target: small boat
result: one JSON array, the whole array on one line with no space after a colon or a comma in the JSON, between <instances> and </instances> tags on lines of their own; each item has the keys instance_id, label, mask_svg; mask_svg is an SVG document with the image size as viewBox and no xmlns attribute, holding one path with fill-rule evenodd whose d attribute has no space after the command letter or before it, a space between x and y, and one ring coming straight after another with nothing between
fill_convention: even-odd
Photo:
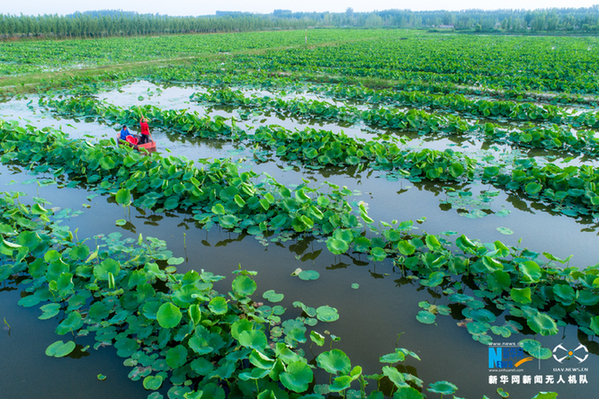
<instances>
[{"instance_id":1,"label":"small boat","mask_svg":"<svg viewBox=\"0 0 599 399\"><path fill-rule=\"evenodd\" d=\"M117 142L121 145L127 145L141 152L145 152L149 153L156 152L156 141L151 141L148 143L142 144L138 144L138 139L131 135L127 136L125 140L120 139L120 134L117 138Z\"/></svg>"}]
</instances>

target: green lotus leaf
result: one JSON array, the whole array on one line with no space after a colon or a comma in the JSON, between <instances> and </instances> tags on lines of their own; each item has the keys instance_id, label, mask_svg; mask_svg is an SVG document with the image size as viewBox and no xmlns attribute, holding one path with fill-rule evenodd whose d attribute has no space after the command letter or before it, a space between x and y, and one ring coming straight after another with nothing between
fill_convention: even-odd
<instances>
[{"instance_id":1,"label":"green lotus leaf","mask_svg":"<svg viewBox=\"0 0 599 399\"><path fill-rule=\"evenodd\" d=\"M316 280L320 277L320 275L317 271L311 270L304 270L306 271L302 271L297 275L300 279L305 281Z\"/></svg>"},{"instance_id":2,"label":"green lotus leaf","mask_svg":"<svg viewBox=\"0 0 599 399\"><path fill-rule=\"evenodd\" d=\"M555 399L558 395L558 393L554 392L540 392L532 398L530 399Z\"/></svg>"},{"instance_id":3,"label":"green lotus leaf","mask_svg":"<svg viewBox=\"0 0 599 399\"><path fill-rule=\"evenodd\" d=\"M403 386L398 388L398 389L393 396L393 399L423 399L424 397L419 391L412 387L408 386ZM383 398L381 395L381 399Z\"/></svg>"},{"instance_id":4,"label":"green lotus leaf","mask_svg":"<svg viewBox=\"0 0 599 399\"><path fill-rule=\"evenodd\" d=\"M409 385L405 382L405 378L403 373L399 372L396 368L389 366L384 366L382 369L383 375L389 378L389 379L395 386L399 388L404 387L408 387Z\"/></svg>"},{"instance_id":5,"label":"green lotus leaf","mask_svg":"<svg viewBox=\"0 0 599 399\"><path fill-rule=\"evenodd\" d=\"M383 261L387 256L387 255L383 248L377 247L375 247L371 249L370 254L372 258L373 261Z\"/></svg>"},{"instance_id":6,"label":"green lotus leaf","mask_svg":"<svg viewBox=\"0 0 599 399\"><path fill-rule=\"evenodd\" d=\"M263 351L268 345L268 341L266 336L263 331L255 330L248 331L242 331L239 335L239 343L243 346L260 351Z\"/></svg>"},{"instance_id":7,"label":"green lotus leaf","mask_svg":"<svg viewBox=\"0 0 599 399\"><path fill-rule=\"evenodd\" d=\"M208 307L214 314L221 315L227 313L228 309L228 307L227 300L223 297L215 297L209 302Z\"/></svg>"},{"instance_id":8,"label":"green lotus leaf","mask_svg":"<svg viewBox=\"0 0 599 399\"><path fill-rule=\"evenodd\" d=\"M94 266L93 273L96 279L103 281L107 281L109 277L108 278L108 273L112 273L113 276L117 276L120 271L120 263L112 259L109 258L104 260L98 265Z\"/></svg>"},{"instance_id":9,"label":"green lotus leaf","mask_svg":"<svg viewBox=\"0 0 599 399\"><path fill-rule=\"evenodd\" d=\"M509 397L509 393L507 392L501 388L497 388L497 392L502 398L506 398Z\"/></svg>"},{"instance_id":10,"label":"green lotus leaf","mask_svg":"<svg viewBox=\"0 0 599 399\"><path fill-rule=\"evenodd\" d=\"M468 332L473 335L485 334L491 326L487 323L475 321L474 322L468 323L466 325Z\"/></svg>"},{"instance_id":11,"label":"green lotus leaf","mask_svg":"<svg viewBox=\"0 0 599 399\"><path fill-rule=\"evenodd\" d=\"M525 288L512 288L510 292L511 298L515 301L522 304L530 303L531 301L531 290L530 286Z\"/></svg>"},{"instance_id":12,"label":"green lotus leaf","mask_svg":"<svg viewBox=\"0 0 599 399\"><path fill-rule=\"evenodd\" d=\"M213 206L211 209L213 213L219 215L223 215L226 213L225 209L223 205L219 203L218 203L214 205Z\"/></svg>"},{"instance_id":13,"label":"green lotus leaf","mask_svg":"<svg viewBox=\"0 0 599 399\"><path fill-rule=\"evenodd\" d=\"M188 353L186 348L182 345L178 345L169 349L167 352L166 357L166 361L169 366L174 369L181 367L186 363Z\"/></svg>"},{"instance_id":14,"label":"green lotus leaf","mask_svg":"<svg viewBox=\"0 0 599 399\"><path fill-rule=\"evenodd\" d=\"M539 266L536 262L532 261L527 261L520 264L520 270L522 273L522 278L523 282L528 283L535 283L539 282L543 274L543 273Z\"/></svg>"},{"instance_id":15,"label":"green lotus leaf","mask_svg":"<svg viewBox=\"0 0 599 399\"><path fill-rule=\"evenodd\" d=\"M244 318L245 319L240 319L234 322L231 327L231 334L235 339L239 339L239 334L243 331L249 331L253 329L254 328L254 324L249 320Z\"/></svg>"},{"instance_id":16,"label":"green lotus leaf","mask_svg":"<svg viewBox=\"0 0 599 399\"><path fill-rule=\"evenodd\" d=\"M576 298L576 292L571 286L563 284L558 284L553 286L553 291L558 301L565 305L569 305L573 303Z\"/></svg>"},{"instance_id":17,"label":"green lotus leaf","mask_svg":"<svg viewBox=\"0 0 599 399\"><path fill-rule=\"evenodd\" d=\"M417 314L416 319L420 322L426 324L432 324L434 323L436 319L436 315L428 311L421 311Z\"/></svg>"},{"instance_id":18,"label":"green lotus leaf","mask_svg":"<svg viewBox=\"0 0 599 399\"><path fill-rule=\"evenodd\" d=\"M188 308L188 314L190 318L194 325L198 325L201 320L202 313L200 308L199 305L196 304L192 305Z\"/></svg>"},{"instance_id":19,"label":"green lotus leaf","mask_svg":"<svg viewBox=\"0 0 599 399\"><path fill-rule=\"evenodd\" d=\"M325 342L325 337L319 333L313 330L310 333L310 337L311 341L315 343L319 346L323 346Z\"/></svg>"},{"instance_id":20,"label":"green lotus leaf","mask_svg":"<svg viewBox=\"0 0 599 399\"><path fill-rule=\"evenodd\" d=\"M340 392L347 389L351 387L351 382L353 381L351 377L347 375L343 375L343 376L336 377L333 382L333 384L329 385L329 390L332 392Z\"/></svg>"},{"instance_id":21,"label":"green lotus leaf","mask_svg":"<svg viewBox=\"0 0 599 399\"><path fill-rule=\"evenodd\" d=\"M69 257L75 261L80 260L84 260L88 257L89 253L89 248L88 246L83 244L79 244L71 249L69 252Z\"/></svg>"},{"instance_id":22,"label":"green lotus leaf","mask_svg":"<svg viewBox=\"0 0 599 399\"><path fill-rule=\"evenodd\" d=\"M335 374L339 373L343 374L347 374L351 369L351 363L349 357L342 351L338 349L332 349L331 351L323 352L317 356L317 362L318 366L330 373Z\"/></svg>"},{"instance_id":23,"label":"green lotus leaf","mask_svg":"<svg viewBox=\"0 0 599 399\"><path fill-rule=\"evenodd\" d=\"M163 377L160 375L157 375L153 376L148 376L144 378L143 383L144 388L148 390L155 390L159 389L162 385L163 381Z\"/></svg>"},{"instance_id":24,"label":"green lotus leaf","mask_svg":"<svg viewBox=\"0 0 599 399\"><path fill-rule=\"evenodd\" d=\"M336 255L342 254L348 251L349 249L349 243L340 239L332 237L330 237L326 242L327 247L331 253L332 253Z\"/></svg>"},{"instance_id":25,"label":"green lotus leaf","mask_svg":"<svg viewBox=\"0 0 599 399\"><path fill-rule=\"evenodd\" d=\"M404 240L398 242L397 247L399 251L402 255L407 256L414 254L416 247L408 241Z\"/></svg>"},{"instance_id":26,"label":"green lotus leaf","mask_svg":"<svg viewBox=\"0 0 599 399\"><path fill-rule=\"evenodd\" d=\"M51 318L55 316L60 312L61 306L60 304L56 303L52 303L40 307L40 308L43 312L44 313L37 318L44 320Z\"/></svg>"},{"instance_id":27,"label":"green lotus leaf","mask_svg":"<svg viewBox=\"0 0 599 399\"><path fill-rule=\"evenodd\" d=\"M216 384L211 382L203 386L201 390L202 392L201 399L225 399L226 395L223 388Z\"/></svg>"},{"instance_id":28,"label":"green lotus leaf","mask_svg":"<svg viewBox=\"0 0 599 399\"><path fill-rule=\"evenodd\" d=\"M56 333L59 335L63 335L69 332L75 331L82 327L84 322L81 314L75 311L71 311L68 315L56 328Z\"/></svg>"},{"instance_id":29,"label":"green lotus leaf","mask_svg":"<svg viewBox=\"0 0 599 399\"><path fill-rule=\"evenodd\" d=\"M277 358L288 364L298 361L301 361L301 357L282 342L278 342L275 346L275 351Z\"/></svg>"},{"instance_id":30,"label":"green lotus leaf","mask_svg":"<svg viewBox=\"0 0 599 399\"><path fill-rule=\"evenodd\" d=\"M284 294L278 294L273 290L268 290L263 294L263 298L271 302L276 303L281 302L284 298Z\"/></svg>"},{"instance_id":31,"label":"green lotus leaf","mask_svg":"<svg viewBox=\"0 0 599 399\"><path fill-rule=\"evenodd\" d=\"M129 190L127 189L120 189L117 193L115 197L116 202L120 205L127 206L131 204L131 194Z\"/></svg>"},{"instance_id":32,"label":"green lotus leaf","mask_svg":"<svg viewBox=\"0 0 599 399\"><path fill-rule=\"evenodd\" d=\"M239 378L243 381L254 380L259 380L263 378L268 375L271 371L270 369L254 368L252 368L251 371L246 371L242 372L239 374Z\"/></svg>"},{"instance_id":33,"label":"green lotus leaf","mask_svg":"<svg viewBox=\"0 0 599 399\"><path fill-rule=\"evenodd\" d=\"M533 196L537 194L541 191L543 187L542 185L535 182L530 182L525 186L525 190L529 195Z\"/></svg>"},{"instance_id":34,"label":"green lotus leaf","mask_svg":"<svg viewBox=\"0 0 599 399\"><path fill-rule=\"evenodd\" d=\"M556 322L549 316L545 314L541 313L537 313L533 316L527 318L527 323L530 328L537 333L539 333L543 336L554 335L558 333L558 328Z\"/></svg>"},{"instance_id":35,"label":"green lotus leaf","mask_svg":"<svg viewBox=\"0 0 599 399\"><path fill-rule=\"evenodd\" d=\"M507 235L512 235L513 233L514 232L510 229L505 227L498 227L497 230L498 231L502 234Z\"/></svg>"},{"instance_id":36,"label":"green lotus leaf","mask_svg":"<svg viewBox=\"0 0 599 399\"><path fill-rule=\"evenodd\" d=\"M190 366L193 371L202 376L205 376L212 372L214 368L214 365L203 357L198 357L190 363Z\"/></svg>"},{"instance_id":37,"label":"green lotus leaf","mask_svg":"<svg viewBox=\"0 0 599 399\"><path fill-rule=\"evenodd\" d=\"M379 361L383 363L392 363L403 362L405 359L405 355L402 350L396 349L394 353L384 355L379 358Z\"/></svg>"},{"instance_id":38,"label":"green lotus leaf","mask_svg":"<svg viewBox=\"0 0 599 399\"><path fill-rule=\"evenodd\" d=\"M430 392L437 393L443 395L450 395L456 392L458 388L453 384L449 382L445 381L438 381L432 384L429 384L429 388L426 389Z\"/></svg>"},{"instance_id":39,"label":"green lotus leaf","mask_svg":"<svg viewBox=\"0 0 599 399\"><path fill-rule=\"evenodd\" d=\"M338 312L337 314L337 309L334 308L327 305L323 305L325 306L321 306L316 309L316 318L321 321L324 322L333 322L340 318Z\"/></svg>"},{"instance_id":40,"label":"green lotus leaf","mask_svg":"<svg viewBox=\"0 0 599 399\"><path fill-rule=\"evenodd\" d=\"M492 323L496 320L496 316L491 312L485 309L474 309L470 311L470 317L475 320L481 322Z\"/></svg>"},{"instance_id":41,"label":"green lotus leaf","mask_svg":"<svg viewBox=\"0 0 599 399\"><path fill-rule=\"evenodd\" d=\"M547 348L543 348L540 342L532 339L524 339L518 343L521 348L532 356L538 359L548 359L552 357L552 351Z\"/></svg>"},{"instance_id":42,"label":"green lotus leaf","mask_svg":"<svg viewBox=\"0 0 599 399\"><path fill-rule=\"evenodd\" d=\"M254 280L249 277L245 275L238 275L235 279L232 284L232 288L235 293L240 296L248 296L253 294L256 290L257 286Z\"/></svg>"},{"instance_id":43,"label":"green lotus leaf","mask_svg":"<svg viewBox=\"0 0 599 399\"><path fill-rule=\"evenodd\" d=\"M160 306L156 315L159 325L163 328L173 328L177 326L180 322L182 318L182 313L178 307L171 303L165 303Z\"/></svg>"},{"instance_id":44,"label":"green lotus leaf","mask_svg":"<svg viewBox=\"0 0 599 399\"><path fill-rule=\"evenodd\" d=\"M68 355L76 348L76 344L72 341L68 341L65 343L62 341L57 341L47 347L45 353L47 356L60 358Z\"/></svg>"},{"instance_id":45,"label":"green lotus leaf","mask_svg":"<svg viewBox=\"0 0 599 399\"><path fill-rule=\"evenodd\" d=\"M284 387L294 392L299 393L306 391L313 379L313 373L309 366L305 363L300 361L291 362L287 367L287 371L282 373L279 378Z\"/></svg>"},{"instance_id":46,"label":"green lotus leaf","mask_svg":"<svg viewBox=\"0 0 599 399\"><path fill-rule=\"evenodd\" d=\"M353 241L353 250L357 252L366 252L370 249L371 245L371 243L369 239L365 237L359 236L361 237L356 237Z\"/></svg>"},{"instance_id":47,"label":"green lotus leaf","mask_svg":"<svg viewBox=\"0 0 599 399\"><path fill-rule=\"evenodd\" d=\"M254 349L250 355L249 358L250 363L256 367L267 370L269 373L275 364L275 359L270 358L262 352ZM258 377L261 378L263 377Z\"/></svg>"}]
</instances>

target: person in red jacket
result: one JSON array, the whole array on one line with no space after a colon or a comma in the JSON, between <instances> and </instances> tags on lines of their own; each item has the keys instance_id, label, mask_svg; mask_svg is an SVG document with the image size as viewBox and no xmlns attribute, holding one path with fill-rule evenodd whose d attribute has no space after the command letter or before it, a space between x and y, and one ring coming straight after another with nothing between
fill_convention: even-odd
<instances>
[{"instance_id":1,"label":"person in red jacket","mask_svg":"<svg viewBox=\"0 0 599 399\"><path fill-rule=\"evenodd\" d=\"M147 118L143 117L140 119L141 137L139 144L143 144L148 143L152 141L151 132L150 134Z\"/></svg>"}]
</instances>

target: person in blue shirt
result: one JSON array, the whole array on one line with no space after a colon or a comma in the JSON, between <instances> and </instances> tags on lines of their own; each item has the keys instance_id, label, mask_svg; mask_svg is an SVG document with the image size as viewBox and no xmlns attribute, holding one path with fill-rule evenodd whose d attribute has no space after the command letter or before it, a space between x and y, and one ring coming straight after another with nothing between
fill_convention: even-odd
<instances>
[{"instance_id":1,"label":"person in blue shirt","mask_svg":"<svg viewBox=\"0 0 599 399\"><path fill-rule=\"evenodd\" d=\"M125 141L127 136L132 135L125 124L124 126L123 124L122 129L120 132L120 139Z\"/></svg>"}]
</instances>

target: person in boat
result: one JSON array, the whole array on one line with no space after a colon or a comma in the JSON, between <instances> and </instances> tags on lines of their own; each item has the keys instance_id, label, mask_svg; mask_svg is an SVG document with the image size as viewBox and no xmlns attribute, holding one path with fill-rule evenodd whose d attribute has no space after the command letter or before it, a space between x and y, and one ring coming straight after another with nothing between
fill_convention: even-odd
<instances>
[{"instance_id":1,"label":"person in boat","mask_svg":"<svg viewBox=\"0 0 599 399\"><path fill-rule=\"evenodd\" d=\"M127 136L128 136L132 135L130 131L128 129L126 125L123 125L121 130L120 133L120 137L119 135L120 140L126 141Z\"/></svg>"},{"instance_id":2,"label":"person in boat","mask_svg":"<svg viewBox=\"0 0 599 399\"><path fill-rule=\"evenodd\" d=\"M140 120L140 127L141 129L140 140L139 144L144 144L149 143L152 141L151 132L150 134L147 118L143 117Z\"/></svg>"}]
</instances>

